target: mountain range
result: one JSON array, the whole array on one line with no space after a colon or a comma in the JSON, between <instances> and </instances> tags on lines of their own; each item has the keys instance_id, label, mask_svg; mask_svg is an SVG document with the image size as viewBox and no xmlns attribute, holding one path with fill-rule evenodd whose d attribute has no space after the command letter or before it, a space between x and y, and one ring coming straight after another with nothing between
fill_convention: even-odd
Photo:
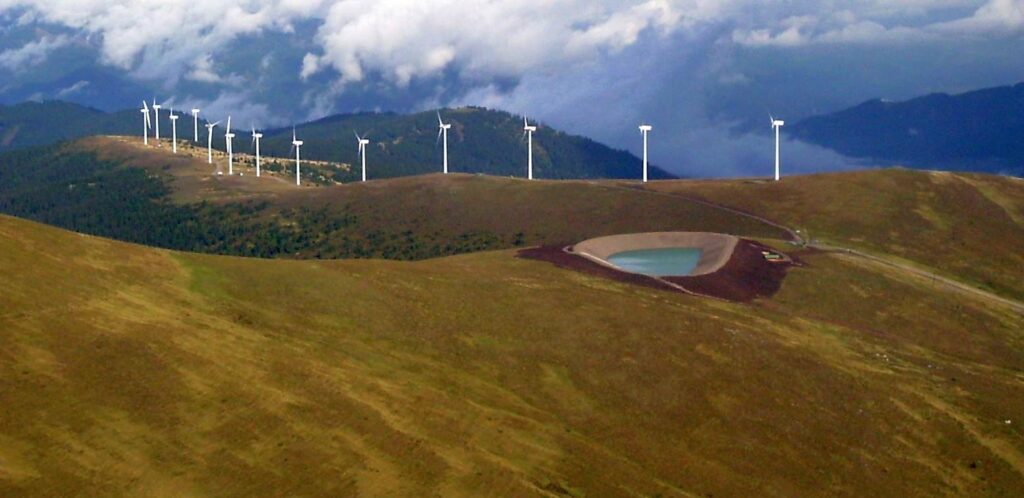
<instances>
[{"instance_id":1,"label":"mountain range","mask_svg":"<svg viewBox=\"0 0 1024 498\"><path fill-rule=\"evenodd\" d=\"M917 168L957 170L1009 174L1024 176L1024 149L1020 140L1024 135L1024 82L1015 85L984 89L956 95L937 93L901 102L876 99L842 111L808 118L797 123L789 132L792 137L832 149L846 156L886 164L901 164Z\"/></svg>"},{"instance_id":2,"label":"mountain range","mask_svg":"<svg viewBox=\"0 0 1024 498\"><path fill-rule=\"evenodd\" d=\"M392 113L365 113L337 115L294 126L305 143L300 153L306 159L352 164L358 161L355 133L367 135L371 141L368 151L368 169L374 179L437 172L440 167L443 151L438 139L437 113L442 112L446 121L453 125L449 133L449 162L451 171L509 176L526 176L526 144L523 139L522 118L506 112L475 107L468 107L404 115ZM61 101L38 102L32 102L0 107L0 151L42 145L94 135L140 135L143 126L139 110L128 110L112 113ZM584 137L571 135L541 124L534 136L534 175L539 178L638 178L642 167L641 160L628 152L614 149ZM263 130L262 152L266 156L291 157L292 128ZM250 123L234 122L237 137L234 149L238 152L250 151ZM178 138L183 141L193 137L193 122L187 113L179 122ZM225 123L221 122L214 135L213 148L225 150L223 134ZM162 138L171 136L171 124L165 109L160 115ZM651 165L650 177L656 179L672 178L671 174ZM200 120L199 145L206 145L205 120ZM337 178L340 182L354 180L356 176L352 171Z\"/></svg>"}]
</instances>

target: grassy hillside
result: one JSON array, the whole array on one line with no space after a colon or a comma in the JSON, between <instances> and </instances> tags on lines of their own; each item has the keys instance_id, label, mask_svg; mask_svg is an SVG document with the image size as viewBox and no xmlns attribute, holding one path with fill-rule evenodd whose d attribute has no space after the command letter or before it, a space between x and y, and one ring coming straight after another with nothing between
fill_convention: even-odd
<instances>
[{"instance_id":1,"label":"grassy hillside","mask_svg":"<svg viewBox=\"0 0 1024 498\"><path fill-rule=\"evenodd\" d=\"M170 252L99 239L0 216L0 407L0 496L86 495L205 496L299 495L444 496L1014 496L1024 491L1024 381L1024 317L839 255L803 253L808 266L793 270L775 299L750 305L730 304L611 282L494 252L412 263L380 261L267 261Z\"/></svg>"},{"instance_id":2,"label":"grassy hillside","mask_svg":"<svg viewBox=\"0 0 1024 498\"><path fill-rule=\"evenodd\" d=\"M828 175L788 177L779 182L723 181L663 182L650 185L650 189L699 197L758 214L807 231L811 238L899 258L928 267L935 271L1019 300L1024 298L1024 181L1014 178L986 175L912 171L903 169L887 169Z\"/></svg>"},{"instance_id":3,"label":"grassy hillside","mask_svg":"<svg viewBox=\"0 0 1024 498\"><path fill-rule=\"evenodd\" d=\"M169 248L248 256L318 258L365 257L416 259L481 250L537 244L566 244L594 236L630 231L686 229L722 231L750 236L781 237L781 232L770 226L699 205L625 188L612 183L533 181L461 174L439 175L313 188L294 188L289 171L258 179L252 176L214 176L206 161L184 152L175 158L165 149L144 148L133 141L98 137L68 146L8 153L0 166L0 211L83 232ZM322 169L306 168L306 174L322 176Z\"/></svg>"}]
</instances>

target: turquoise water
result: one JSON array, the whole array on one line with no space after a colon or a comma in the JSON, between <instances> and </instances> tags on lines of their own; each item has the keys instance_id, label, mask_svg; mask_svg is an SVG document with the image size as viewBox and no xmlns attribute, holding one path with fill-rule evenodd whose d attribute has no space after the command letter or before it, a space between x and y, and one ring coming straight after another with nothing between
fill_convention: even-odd
<instances>
[{"instance_id":1,"label":"turquoise water","mask_svg":"<svg viewBox=\"0 0 1024 498\"><path fill-rule=\"evenodd\" d=\"M686 276L692 272L700 260L702 251L695 248L664 248L627 251L610 255L607 261L620 268L635 273L654 276Z\"/></svg>"}]
</instances>

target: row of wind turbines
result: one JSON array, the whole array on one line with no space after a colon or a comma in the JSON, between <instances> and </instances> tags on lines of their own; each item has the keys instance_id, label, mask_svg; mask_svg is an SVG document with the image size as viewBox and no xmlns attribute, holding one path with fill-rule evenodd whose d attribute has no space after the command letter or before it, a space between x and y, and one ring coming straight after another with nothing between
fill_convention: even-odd
<instances>
[{"instance_id":1,"label":"row of wind turbines","mask_svg":"<svg viewBox=\"0 0 1024 498\"><path fill-rule=\"evenodd\" d=\"M149 130L154 128L154 136L158 146L160 141L159 112L162 106L153 98L152 111L155 116L155 127L150 119L150 105L144 99L140 111L143 115L143 144L149 145ZM529 124L528 120L524 117L523 137L527 143L528 154L527 161L527 179L533 180L533 133L537 131L537 126ZM438 141L443 140L443 174L449 174L448 156L448 132L451 128L451 123L445 123L439 111L437 115L439 128ZM780 131L785 122L770 115L771 125L775 134L775 181L780 181ZM653 129L653 125L643 124L638 126L643 138L643 157L642 182L648 182L648 135ZM228 160L228 175L233 175L233 140L236 135L231 132L231 115L226 120L225 135L225 143ZM361 162L361 181L367 181L366 146L370 143L367 137L354 132L358 145L358 152ZM301 186L301 158L300 151L304 141L298 139L293 126L292 150L295 154L295 181L297 186ZM256 176L261 177L261 165L260 142L263 136L253 125L251 133L252 141L255 148L255 158ZM221 122L205 123L207 130L207 156L209 164L213 164L212 145L214 130ZM173 153L177 154L177 120L181 117L171 108L168 115L172 126L172 143ZM194 128L193 141L199 143L199 119L200 109L194 107L191 111ZM217 174L223 173L218 170Z\"/></svg>"}]
</instances>

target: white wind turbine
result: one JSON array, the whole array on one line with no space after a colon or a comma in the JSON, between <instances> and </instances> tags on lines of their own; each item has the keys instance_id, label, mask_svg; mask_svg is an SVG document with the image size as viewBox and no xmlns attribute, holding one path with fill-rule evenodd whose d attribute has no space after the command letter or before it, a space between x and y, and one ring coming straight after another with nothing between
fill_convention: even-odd
<instances>
[{"instance_id":1,"label":"white wind turbine","mask_svg":"<svg viewBox=\"0 0 1024 498\"><path fill-rule=\"evenodd\" d=\"M369 143L368 139L361 137L356 133L354 132L356 138L358 142L358 152L361 156L362 168L362 181L365 182L367 178L366 159L366 147Z\"/></svg>"},{"instance_id":2,"label":"white wind turbine","mask_svg":"<svg viewBox=\"0 0 1024 498\"><path fill-rule=\"evenodd\" d=\"M444 149L443 156L443 173L448 174L448 131L451 127L451 124L444 123L438 111L437 115L439 124L439 128L438 141L443 137L443 145Z\"/></svg>"},{"instance_id":3,"label":"white wind turbine","mask_svg":"<svg viewBox=\"0 0 1024 498\"><path fill-rule=\"evenodd\" d=\"M210 123L205 124L208 132L208 164L213 164L212 159L212 143L213 129L219 124L219 120L218 122ZM220 174L220 172L217 173Z\"/></svg>"},{"instance_id":4,"label":"white wind turbine","mask_svg":"<svg viewBox=\"0 0 1024 498\"><path fill-rule=\"evenodd\" d=\"M159 111L162 105L159 105L154 96L152 107L154 111L155 123L155 138L158 146L160 146L160 138L159 115Z\"/></svg>"},{"instance_id":5,"label":"white wind turbine","mask_svg":"<svg viewBox=\"0 0 1024 498\"><path fill-rule=\"evenodd\" d=\"M235 134L231 133L231 116L229 115L226 125L225 139L226 143L226 151L228 155L229 169L229 175L233 175L233 151L232 147Z\"/></svg>"},{"instance_id":6,"label":"white wind turbine","mask_svg":"<svg viewBox=\"0 0 1024 498\"><path fill-rule=\"evenodd\" d=\"M639 128L643 136L643 181L645 184L648 180L648 133L654 128L650 125L640 125Z\"/></svg>"},{"instance_id":7,"label":"white wind turbine","mask_svg":"<svg viewBox=\"0 0 1024 498\"><path fill-rule=\"evenodd\" d=\"M777 120L770 114L771 125L775 132L775 181L780 181L780 130L786 123L782 120Z\"/></svg>"},{"instance_id":8,"label":"white wind turbine","mask_svg":"<svg viewBox=\"0 0 1024 498\"><path fill-rule=\"evenodd\" d=\"M176 123L180 116L174 114L173 108L171 108L169 117L172 127L172 150L175 155L177 152L177 144Z\"/></svg>"},{"instance_id":9,"label":"white wind turbine","mask_svg":"<svg viewBox=\"0 0 1024 498\"><path fill-rule=\"evenodd\" d=\"M252 128L252 140L255 146L255 156L256 160L255 164L256 168L256 176L259 177L261 176L260 150L260 140L264 135L261 133L257 133L254 126Z\"/></svg>"},{"instance_id":10,"label":"white wind turbine","mask_svg":"<svg viewBox=\"0 0 1024 498\"><path fill-rule=\"evenodd\" d=\"M144 115L144 134L143 132L144 140L144 145L148 145L148 131L151 126L150 116L149 112L149 108L145 100L143 100L143 106L140 110Z\"/></svg>"},{"instance_id":11,"label":"white wind turbine","mask_svg":"<svg viewBox=\"0 0 1024 498\"><path fill-rule=\"evenodd\" d=\"M293 126L293 137L292 146L295 150L296 170L296 186L301 186L300 177L301 166L300 159L300 149L304 142L297 139L296 134L295 128Z\"/></svg>"},{"instance_id":12,"label":"white wind turbine","mask_svg":"<svg viewBox=\"0 0 1024 498\"><path fill-rule=\"evenodd\" d=\"M194 142L198 142L198 117L201 110L197 108L191 109L191 113L193 117L194 123Z\"/></svg>"},{"instance_id":13,"label":"white wind turbine","mask_svg":"<svg viewBox=\"0 0 1024 498\"><path fill-rule=\"evenodd\" d=\"M528 144L528 179L533 179L533 165L532 142L532 135L537 129L537 127L529 125L527 120L524 116L524 137L527 138Z\"/></svg>"}]
</instances>

